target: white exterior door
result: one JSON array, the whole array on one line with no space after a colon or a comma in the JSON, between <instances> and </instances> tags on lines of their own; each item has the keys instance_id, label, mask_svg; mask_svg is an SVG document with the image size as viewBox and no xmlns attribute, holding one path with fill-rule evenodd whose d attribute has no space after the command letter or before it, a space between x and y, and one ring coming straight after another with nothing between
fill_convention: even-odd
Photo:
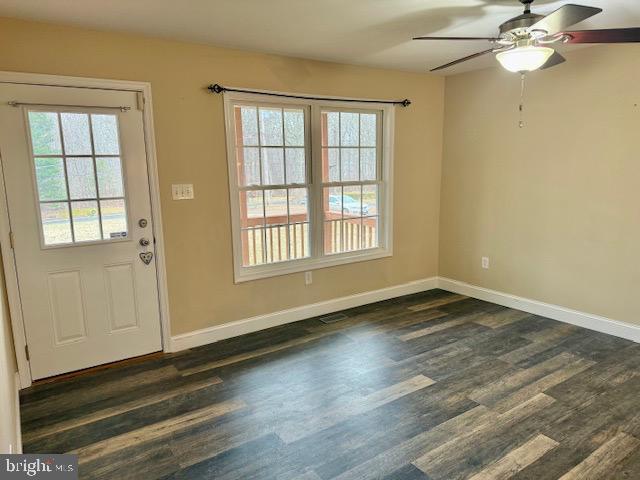
<instances>
[{"instance_id":1,"label":"white exterior door","mask_svg":"<svg viewBox=\"0 0 640 480\"><path fill-rule=\"evenodd\" d=\"M161 350L161 335L152 220L142 111L138 109L137 93L124 91L13 84L0 84L0 152L4 174L21 303L33 380Z\"/></svg>"}]
</instances>

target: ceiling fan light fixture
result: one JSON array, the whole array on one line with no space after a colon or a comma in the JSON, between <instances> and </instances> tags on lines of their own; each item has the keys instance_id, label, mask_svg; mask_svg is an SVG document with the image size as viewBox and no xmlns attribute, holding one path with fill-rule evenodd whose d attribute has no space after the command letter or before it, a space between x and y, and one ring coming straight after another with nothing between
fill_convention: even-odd
<instances>
[{"instance_id":1,"label":"ceiling fan light fixture","mask_svg":"<svg viewBox=\"0 0 640 480\"><path fill-rule=\"evenodd\" d=\"M496 57L502 67L511 72L527 72L536 70L542 67L553 54L555 49L542 46L529 45L515 48L498 53Z\"/></svg>"}]
</instances>

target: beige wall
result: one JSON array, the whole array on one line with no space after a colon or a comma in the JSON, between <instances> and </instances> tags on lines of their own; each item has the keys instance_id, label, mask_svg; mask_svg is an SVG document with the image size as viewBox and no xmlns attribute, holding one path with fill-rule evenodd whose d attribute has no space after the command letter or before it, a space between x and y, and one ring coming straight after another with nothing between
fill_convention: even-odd
<instances>
[{"instance_id":1,"label":"beige wall","mask_svg":"<svg viewBox=\"0 0 640 480\"><path fill-rule=\"evenodd\" d=\"M437 275L439 200L444 79L428 75L357 67L249 53L227 49L0 18L0 70L145 81L152 83L167 257L172 330L176 334L291 307L398 284ZM283 91L358 97L411 98L413 106L396 111L394 254L392 258L318 270L310 287L304 286L303 273L250 282L240 285L233 284L227 173L224 138L222 98L208 94L204 87L213 82L230 85ZM194 182L196 197L193 201L173 202L170 197L170 184Z\"/></svg>"},{"instance_id":2,"label":"beige wall","mask_svg":"<svg viewBox=\"0 0 640 480\"><path fill-rule=\"evenodd\" d=\"M569 62L553 69L530 75L526 93L526 128L518 129L519 77L499 69L490 69L447 78L441 218L440 275L501 291L638 324L640 317L640 46L610 46L585 49L568 53ZM491 257L491 269L480 269L482 255Z\"/></svg>"}]
</instances>

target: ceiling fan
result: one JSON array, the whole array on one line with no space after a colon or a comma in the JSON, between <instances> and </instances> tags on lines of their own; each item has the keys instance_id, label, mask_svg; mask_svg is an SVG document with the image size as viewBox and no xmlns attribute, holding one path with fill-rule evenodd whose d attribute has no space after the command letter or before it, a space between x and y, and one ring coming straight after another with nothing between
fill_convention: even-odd
<instances>
[{"instance_id":1,"label":"ceiling fan","mask_svg":"<svg viewBox=\"0 0 640 480\"><path fill-rule=\"evenodd\" d=\"M565 62L565 58L550 46L559 43L581 44L590 43L623 43L640 42L640 28L627 28L594 30L568 31L566 28L602 12L601 8L571 4L564 5L547 16L531 13L531 5L534 0L519 0L525 7L523 14L506 21L499 28L499 35L495 37L417 37L413 40L485 40L493 43L494 47L445 64L432 69L431 71L438 71L490 53L495 53L498 61L506 69L513 72L523 72L549 68Z\"/></svg>"}]
</instances>

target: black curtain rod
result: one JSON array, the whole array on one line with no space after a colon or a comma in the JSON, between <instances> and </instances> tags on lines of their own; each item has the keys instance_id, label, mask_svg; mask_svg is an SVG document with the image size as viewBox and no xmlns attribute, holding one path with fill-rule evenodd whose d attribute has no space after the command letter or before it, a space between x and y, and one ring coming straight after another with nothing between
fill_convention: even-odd
<instances>
[{"instance_id":1,"label":"black curtain rod","mask_svg":"<svg viewBox=\"0 0 640 480\"><path fill-rule=\"evenodd\" d=\"M213 93L220 94L226 92L224 91L235 92L257 94L271 96L290 98L312 100L323 100L349 102L366 103L387 104L400 105L407 108L412 102L408 99L396 101L374 100L365 100L353 99L337 98L317 97L297 95L292 95L269 92L241 89L230 88L224 87L218 84L213 84L206 88Z\"/></svg>"}]
</instances>

